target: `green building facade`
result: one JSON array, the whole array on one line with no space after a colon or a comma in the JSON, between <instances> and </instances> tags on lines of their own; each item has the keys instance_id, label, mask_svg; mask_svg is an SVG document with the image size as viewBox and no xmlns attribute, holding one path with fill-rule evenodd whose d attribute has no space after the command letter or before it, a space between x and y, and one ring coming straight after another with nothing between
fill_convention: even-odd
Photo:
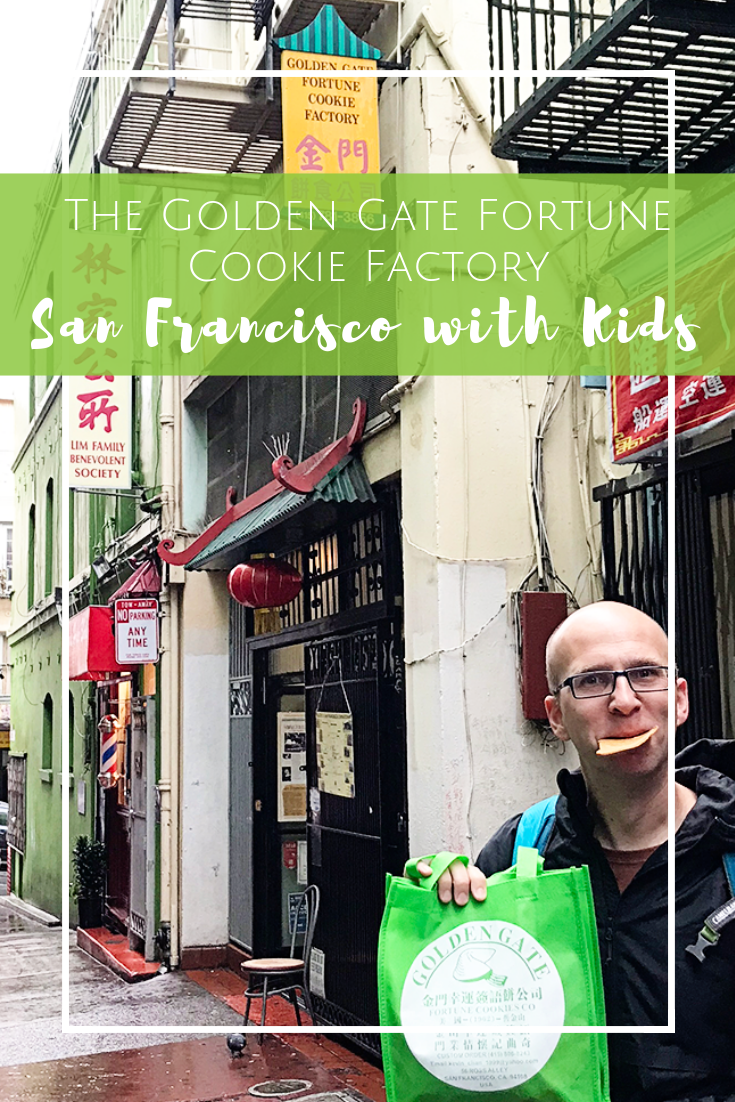
<instances>
[{"instance_id":1,"label":"green building facade","mask_svg":"<svg viewBox=\"0 0 735 1102\"><path fill-rule=\"evenodd\" d=\"M61 381L58 377L31 376L26 394L16 396L17 433L21 441L13 466L15 485L15 524L17 553L10 650L17 691L13 693L10 768L22 790L21 852L14 850L11 857L11 888L16 896L58 917L61 912L61 821L63 801L69 800L71 843L80 834L89 833L94 813L94 780L89 733L83 724L88 687L76 685L66 701L62 695L61 646L61 556L60 531L61 457ZM68 786L62 783L62 719L65 706L69 711L69 750L70 774Z\"/></svg>"}]
</instances>

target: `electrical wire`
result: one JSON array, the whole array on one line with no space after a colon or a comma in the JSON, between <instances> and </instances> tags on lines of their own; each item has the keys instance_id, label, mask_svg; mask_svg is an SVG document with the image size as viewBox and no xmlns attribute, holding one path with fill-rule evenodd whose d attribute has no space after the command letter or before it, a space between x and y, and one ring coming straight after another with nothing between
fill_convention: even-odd
<instances>
[{"instance_id":1,"label":"electrical wire","mask_svg":"<svg viewBox=\"0 0 735 1102\"><path fill-rule=\"evenodd\" d=\"M480 626L477 630L457 644L451 647L439 648L435 650L414 658L404 658L404 666L413 666L446 654L450 654L462 651L470 644L480 637L499 617L508 604L505 600L487 621Z\"/></svg>"}]
</instances>

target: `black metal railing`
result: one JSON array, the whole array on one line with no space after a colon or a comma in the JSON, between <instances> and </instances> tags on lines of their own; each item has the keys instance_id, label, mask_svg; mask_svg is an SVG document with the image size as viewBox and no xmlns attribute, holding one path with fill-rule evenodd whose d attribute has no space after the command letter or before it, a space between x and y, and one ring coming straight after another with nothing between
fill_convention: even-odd
<instances>
[{"instance_id":1,"label":"black metal railing","mask_svg":"<svg viewBox=\"0 0 735 1102\"><path fill-rule=\"evenodd\" d=\"M698 471L679 471L676 482L676 649L678 666L689 684L690 718L677 732L678 749L700 738L722 738L722 717L719 649L726 644L718 635L708 488ZM639 607L667 629L667 556L668 500L665 473L650 470L594 489L594 496L601 506L604 597Z\"/></svg>"},{"instance_id":2,"label":"black metal railing","mask_svg":"<svg viewBox=\"0 0 735 1102\"><path fill-rule=\"evenodd\" d=\"M601 511L604 599L620 601L638 607L667 629L667 486L665 474L654 471L611 482L594 490L594 498L600 502Z\"/></svg>"},{"instance_id":3,"label":"black metal railing","mask_svg":"<svg viewBox=\"0 0 735 1102\"><path fill-rule=\"evenodd\" d=\"M605 2L598 0L529 0L525 4L514 0L489 0L489 56L491 69L540 70L550 71L559 68L579 46L616 11L616 0ZM528 95L537 90L541 77L529 77L527 90L521 77L496 77L491 77L491 117L498 122L504 121Z\"/></svg>"},{"instance_id":4,"label":"black metal railing","mask_svg":"<svg viewBox=\"0 0 735 1102\"><path fill-rule=\"evenodd\" d=\"M274 7L274 0L176 0L176 18L203 19L230 22L254 24L255 36L258 40L263 29L267 24Z\"/></svg>"},{"instance_id":5,"label":"black metal railing","mask_svg":"<svg viewBox=\"0 0 735 1102\"><path fill-rule=\"evenodd\" d=\"M676 171L717 172L730 169L735 161L735 4L697 0L575 0L543 0L488 0L490 66L494 71L490 91L494 137L492 148L496 156L518 161L521 171L582 171L665 172L673 155ZM673 149L669 149L667 82L661 70L676 71Z\"/></svg>"}]
</instances>

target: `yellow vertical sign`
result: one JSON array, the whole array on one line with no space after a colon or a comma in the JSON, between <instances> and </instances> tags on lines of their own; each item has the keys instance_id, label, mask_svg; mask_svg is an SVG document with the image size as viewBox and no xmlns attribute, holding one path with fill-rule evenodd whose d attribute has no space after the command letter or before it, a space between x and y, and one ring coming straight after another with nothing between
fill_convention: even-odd
<instances>
[{"instance_id":1,"label":"yellow vertical sign","mask_svg":"<svg viewBox=\"0 0 735 1102\"><path fill-rule=\"evenodd\" d=\"M363 78L354 74L342 75L341 70L377 70L377 61L291 51L283 51L281 69L300 74L282 81L284 172L309 175L315 178L323 174L377 174L380 170L377 89L377 78L372 76Z\"/></svg>"}]
</instances>

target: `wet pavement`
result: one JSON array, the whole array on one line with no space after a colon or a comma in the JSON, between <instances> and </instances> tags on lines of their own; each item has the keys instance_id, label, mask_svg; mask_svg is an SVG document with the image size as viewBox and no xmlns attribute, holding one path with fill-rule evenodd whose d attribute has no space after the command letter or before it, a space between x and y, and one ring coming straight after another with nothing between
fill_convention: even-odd
<instances>
[{"instance_id":1,"label":"wet pavement","mask_svg":"<svg viewBox=\"0 0 735 1102\"><path fill-rule=\"evenodd\" d=\"M270 1035L263 1038L262 1046L250 1041L242 1057L234 1059L229 1056L223 1039L191 1040L134 1051L110 1053L4 1069L0 1083L0 1101L5 1102L194 1102L252 1100L249 1088L274 1081L301 1080L309 1085L297 1093L269 1093L265 1096L307 1100L326 1093L329 1102L372 1102L378 1097L374 1091L367 1095L345 1080L345 1068L340 1076L318 1061L293 1048L281 1037Z\"/></svg>"},{"instance_id":2,"label":"wet pavement","mask_svg":"<svg viewBox=\"0 0 735 1102\"><path fill-rule=\"evenodd\" d=\"M195 979L177 971L131 985L79 950L70 934L70 1024L103 1027L111 1025L222 1027L223 1035L166 1033L154 1034L62 1034L60 1026L62 945L63 933L59 927L48 927L13 911L0 896L0 1102L216 1102L235 1102L259 1096L319 1102L385 1102L382 1073L326 1036L306 1034L264 1034L261 1043L250 1033L242 1057L231 1058L223 1033L240 1025L240 977Z\"/></svg>"},{"instance_id":3,"label":"wet pavement","mask_svg":"<svg viewBox=\"0 0 735 1102\"><path fill-rule=\"evenodd\" d=\"M0 900L0 1066L31 1063L70 1056L153 1045L181 1039L180 1034L143 1034L133 1037L122 1034L62 1034L60 1030L61 1000L62 928L48 928L11 910L4 900ZM76 947L74 934L70 934L70 1025L101 1026L169 1026L173 1027L236 1026L240 1019L236 1012L179 971L166 974L136 985L129 985Z\"/></svg>"}]
</instances>

